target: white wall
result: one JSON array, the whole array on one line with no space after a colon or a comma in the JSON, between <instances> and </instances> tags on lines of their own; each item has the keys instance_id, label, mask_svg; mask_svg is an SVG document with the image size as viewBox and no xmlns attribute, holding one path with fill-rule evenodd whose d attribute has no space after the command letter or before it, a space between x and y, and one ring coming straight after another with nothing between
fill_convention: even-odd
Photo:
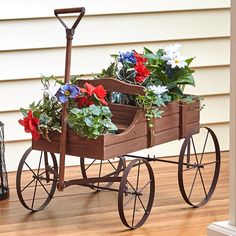
<instances>
[{"instance_id":1,"label":"white wall","mask_svg":"<svg viewBox=\"0 0 236 236\"><path fill-rule=\"evenodd\" d=\"M0 0L0 120L5 123L6 153L7 170L15 170L23 151L30 145L30 135L24 133L17 121L20 117L19 108L28 106L31 101L39 99L41 95L40 84L40 74L48 75L63 76L64 71L65 33L63 27L53 15L54 8L78 7L85 6L86 14L77 29L73 43L72 74L83 74L88 77L93 73L98 72L109 64L110 60L109 54L116 53L120 50L133 49L141 52L143 45L154 50L172 43L179 42L182 46L182 53L188 57L196 56L192 66L196 71L195 78L197 86L187 91L204 96L206 107L201 114L201 122L214 128L219 138L223 150L228 150L229 144L228 136L229 128L229 32L230 1L225 0L168 0L164 1L158 0L122 0L118 1L104 0L97 1L93 0L82 1L72 0L63 1L51 0L32 1ZM152 152L161 155L178 154L180 146L176 141L145 152ZM73 21L74 17L67 17L68 21Z\"/></svg>"}]
</instances>

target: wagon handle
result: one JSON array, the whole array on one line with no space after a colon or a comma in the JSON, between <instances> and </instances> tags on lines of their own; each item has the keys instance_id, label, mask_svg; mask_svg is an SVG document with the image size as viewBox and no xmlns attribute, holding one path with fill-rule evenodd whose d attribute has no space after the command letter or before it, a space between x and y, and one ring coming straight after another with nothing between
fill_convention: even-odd
<instances>
[{"instance_id":1,"label":"wagon handle","mask_svg":"<svg viewBox=\"0 0 236 236\"><path fill-rule=\"evenodd\" d=\"M75 29L81 20L85 13L85 9L86 8L82 7L80 8L56 9L54 11L54 13L58 20L59 20L66 30L66 37L67 41L66 48L65 71L65 73L64 84L69 83L70 77L71 58L72 42ZM62 111L61 133L60 144L60 158L59 175L58 186L58 190L63 190L64 186L64 182L65 162L66 147L67 137L67 125L66 120L65 122L67 116L68 102L63 104ZM79 15L71 28L68 27L59 15L62 14L70 14L72 13L79 13Z\"/></svg>"},{"instance_id":2,"label":"wagon handle","mask_svg":"<svg viewBox=\"0 0 236 236\"><path fill-rule=\"evenodd\" d=\"M67 37L69 33L73 36L75 30L77 26L81 20L85 13L85 8L83 7L79 7L81 8L72 8L60 9L56 9L55 8L54 13L57 18L65 28L67 33ZM80 13L76 20L71 28L68 27L59 15L60 14L70 14L72 13Z\"/></svg>"}]
</instances>

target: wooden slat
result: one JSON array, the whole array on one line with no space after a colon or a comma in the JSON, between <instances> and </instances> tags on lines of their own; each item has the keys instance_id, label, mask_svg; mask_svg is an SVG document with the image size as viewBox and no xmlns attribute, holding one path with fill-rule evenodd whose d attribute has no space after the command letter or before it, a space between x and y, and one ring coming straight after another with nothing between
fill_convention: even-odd
<instances>
[{"instance_id":1,"label":"wooden slat","mask_svg":"<svg viewBox=\"0 0 236 236\"><path fill-rule=\"evenodd\" d=\"M143 1L138 1L134 8L133 0L121 0L118 2L112 2L108 0L100 0L98 5L92 0L81 0L78 5L78 0L68 0L66 3L55 0L52 0L49 2L45 0L32 4L32 1L28 0L22 0L20 4L17 0L10 0L7 2L2 2L1 7L1 19L39 18L46 17L53 17L53 10L56 8L75 7L82 6L86 7L86 14L91 15L114 14L130 13L143 12L153 12L178 11L187 10L210 9L214 9L229 8L230 6L229 1L222 0L208 1L202 1L194 0L190 1L186 0L180 0L177 2L172 2L171 5L168 1L156 0L145 0L145 4L143 4ZM30 8L30 11L27 10Z\"/></svg>"},{"instance_id":2,"label":"wooden slat","mask_svg":"<svg viewBox=\"0 0 236 236\"><path fill-rule=\"evenodd\" d=\"M152 167L154 171L156 180L156 193L153 207L149 218L143 227L135 231L125 230L126 228L121 223L117 211L117 193L104 191L96 193L93 190L76 186L68 188L63 192L56 192L54 197L48 207L42 211L34 214L29 214L27 210L22 207L17 199L15 187L15 173L9 173L9 183L11 187L10 199L5 201L0 202L0 215L1 221L0 234L5 236L10 235L65 235L80 235L84 236L91 235L123 235L127 236L136 234L150 236L177 235L185 236L194 235L207 236L207 225L212 222L225 220L228 216L228 183L229 179L228 170L228 153L222 153L222 163L220 176L217 188L212 198L206 206L196 209L191 208L185 204L178 190L177 175L177 166L169 164L157 162L152 163ZM69 179L80 176L79 166L67 169L67 178Z\"/></svg>"},{"instance_id":3,"label":"wooden slat","mask_svg":"<svg viewBox=\"0 0 236 236\"><path fill-rule=\"evenodd\" d=\"M203 38L222 37L229 37L229 19L230 13L228 9L220 10L193 11L181 12L151 13L128 14L122 15L90 16L85 16L79 25L74 36L73 45L77 46L113 44L139 42L160 41ZM65 43L65 34L64 29L55 17L50 19L35 19L15 21L0 21L1 32L6 36L1 39L0 51L8 50L12 51L17 50L44 48L64 47ZM66 19L68 25L72 25L76 18ZM96 34L93 30L96 25L100 32ZM140 34L140 28L145 28L145 34ZM175 21L175 30L170 30L172 25ZM139 27L133 27L130 32L130 25L136 25ZM152 30L157 27L159 30ZM53 34L47 34L53 31ZM18 40L14 40L17 36Z\"/></svg>"},{"instance_id":4,"label":"wooden slat","mask_svg":"<svg viewBox=\"0 0 236 236\"><path fill-rule=\"evenodd\" d=\"M164 42L163 43L157 42L150 42L130 44L121 44L98 46L75 47L73 49L71 74L88 74L100 72L102 68L106 68L110 64L111 60L110 54L116 54L120 51L132 50L133 49L139 52L142 52L144 45L154 51L160 48L162 48L172 43L180 43L182 46L182 55L189 57L196 57L192 64L193 67L200 67L229 65L229 37L223 38L207 39L186 41ZM0 53L0 61L1 67L0 76L0 80L10 80L20 78L33 78L38 77L42 74L46 75L62 76L64 73L64 66L65 48L57 48L55 49L46 49L22 51L4 52ZM14 65L14 71L12 68Z\"/></svg>"},{"instance_id":5,"label":"wooden slat","mask_svg":"<svg viewBox=\"0 0 236 236\"><path fill-rule=\"evenodd\" d=\"M0 81L0 101L2 101L9 96L9 90L11 94L16 94L21 93L21 99L19 100L18 96L11 96L11 102L6 103L2 102L0 104L0 111L6 111L17 110L21 107L27 107L33 100L37 100L41 99L43 91L42 90L43 86L40 82L40 78L33 79L29 79L9 81ZM229 66L220 66L218 67L214 67L192 68L196 70L196 72L194 75L196 83L196 87L186 86L185 91L189 94L196 94L204 96L210 95L225 94L229 93ZM82 77L85 78L93 78L92 75ZM212 88L212 84L214 84L214 88Z\"/></svg>"}]
</instances>

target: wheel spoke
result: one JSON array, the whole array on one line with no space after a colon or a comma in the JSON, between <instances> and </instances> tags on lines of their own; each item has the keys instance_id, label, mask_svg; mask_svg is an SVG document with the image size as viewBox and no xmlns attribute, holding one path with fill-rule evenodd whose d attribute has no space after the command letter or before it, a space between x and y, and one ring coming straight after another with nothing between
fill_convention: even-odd
<instances>
[{"instance_id":1,"label":"wheel spoke","mask_svg":"<svg viewBox=\"0 0 236 236\"><path fill-rule=\"evenodd\" d=\"M92 163L89 164L85 169L86 172L93 164L96 160L95 158L92 162Z\"/></svg>"},{"instance_id":2,"label":"wheel spoke","mask_svg":"<svg viewBox=\"0 0 236 236\"><path fill-rule=\"evenodd\" d=\"M203 156L205 152L206 144L208 139L209 133L209 132L208 130L206 137L203 148L200 160L200 165L202 162Z\"/></svg>"},{"instance_id":3,"label":"wheel spoke","mask_svg":"<svg viewBox=\"0 0 236 236\"><path fill-rule=\"evenodd\" d=\"M139 191L141 194L145 188L150 184L152 180L149 180Z\"/></svg>"},{"instance_id":4,"label":"wheel spoke","mask_svg":"<svg viewBox=\"0 0 236 236\"><path fill-rule=\"evenodd\" d=\"M137 195L135 193L135 196L133 210L132 225L133 228L134 220L135 216L136 208ZM139 183L140 169L140 159L138 163L139 164L138 167L137 179L136 184L136 191L135 192L137 193Z\"/></svg>"},{"instance_id":5,"label":"wheel spoke","mask_svg":"<svg viewBox=\"0 0 236 236\"><path fill-rule=\"evenodd\" d=\"M22 192L28 187L36 180L34 179L33 179L20 191Z\"/></svg>"},{"instance_id":6,"label":"wheel spoke","mask_svg":"<svg viewBox=\"0 0 236 236\"><path fill-rule=\"evenodd\" d=\"M193 187L195 184L196 179L197 175L197 169L195 173L195 174L191 187L188 198L189 199L191 198L192 190L193 192Z\"/></svg>"},{"instance_id":7,"label":"wheel spoke","mask_svg":"<svg viewBox=\"0 0 236 236\"><path fill-rule=\"evenodd\" d=\"M31 210L33 210L35 199L35 198L37 187L38 180L36 178L36 181L33 195L32 201Z\"/></svg>"},{"instance_id":8,"label":"wheel spoke","mask_svg":"<svg viewBox=\"0 0 236 236\"><path fill-rule=\"evenodd\" d=\"M117 169L109 159L108 161L115 171L117 171Z\"/></svg>"},{"instance_id":9,"label":"wheel spoke","mask_svg":"<svg viewBox=\"0 0 236 236\"><path fill-rule=\"evenodd\" d=\"M51 197L52 197L48 191L45 187L40 180L39 178L38 180L39 182L44 189L50 198Z\"/></svg>"},{"instance_id":10,"label":"wheel spoke","mask_svg":"<svg viewBox=\"0 0 236 236\"><path fill-rule=\"evenodd\" d=\"M35 185L34 192L33 196L31 209L33 209L34 205L35 199L37 188L38 180L37 176L39 175L40 167L41 167L42 155L43 152L41 152L39 163L37 171L36 181Z\"/></svg>"},{"instance_id":11,"label":"wheel spoke","mask_svg":"<svg viewBox=\"0 0 236 236\"><path fill-rule=\"evenodd\" d=\"M197 170L197 172L199 172L200 177L202 184L203 189L205 194L205 197L207 197L207 194L205 186L202 175L200 168L198 167ZM193 138L191 138L192 140L193 145L196 159L197 165L199 166L199 163L196 150L195 145ZM205 150L206 145L206 141L208 140L209 131L208 130L207 136L205 140L204 146L203 150ZM201 159L201 163L203 158L203 154L202 152ZM195 178L197 174L198 173L196 173Z\"/></svg>"},{"instance_id":12,"label":"wheel spoke","mask_svg":"<svg viewBox=\"0 0 236 236\"><path fill-rule=\"evenodd\" d=\"M205 166L218 163L220 161L211 161L213 162L204 163L203 165Z\"/></svg>"}]
</instances>

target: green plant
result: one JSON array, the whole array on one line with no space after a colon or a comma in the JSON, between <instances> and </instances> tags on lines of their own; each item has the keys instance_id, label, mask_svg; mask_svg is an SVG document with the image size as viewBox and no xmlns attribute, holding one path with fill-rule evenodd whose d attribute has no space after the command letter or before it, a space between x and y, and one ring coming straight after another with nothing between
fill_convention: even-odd
<instances>
[{"instance_id":1,"label":"green plant","mask_svg":"<svg viewBox=\"0 0 236 236\"><path fill-rule=\"evenodd\" d=\"M153 127L152 120L152 118L161 118L163 111L159 109L166 106L166 103L171 101L171 97L169 96L167 92L168 92L167 88L164 86L156 86L152 85L144 90L145 94L146 95L138 95L136 99L138 103L139 106L145 110L145 115L147 119L149 126L149 127Z\"/></svg>"},{"instance_id":2,"label":"green plant","mask_svg":"<svg viewBox=\"0 0 236 236\"><path fill-rule=\"evenodd\" d=\"M112 115L110 110L109 107L105 106L90 105L89 107L81 108L82 109L75 108L71 109L68 115L67 120L69 127L81 136L89 138L93 138L95 139L102 134L113 132L117 130L117 127L112 123L111 119Z\"/></svg>"}]
</instances>

